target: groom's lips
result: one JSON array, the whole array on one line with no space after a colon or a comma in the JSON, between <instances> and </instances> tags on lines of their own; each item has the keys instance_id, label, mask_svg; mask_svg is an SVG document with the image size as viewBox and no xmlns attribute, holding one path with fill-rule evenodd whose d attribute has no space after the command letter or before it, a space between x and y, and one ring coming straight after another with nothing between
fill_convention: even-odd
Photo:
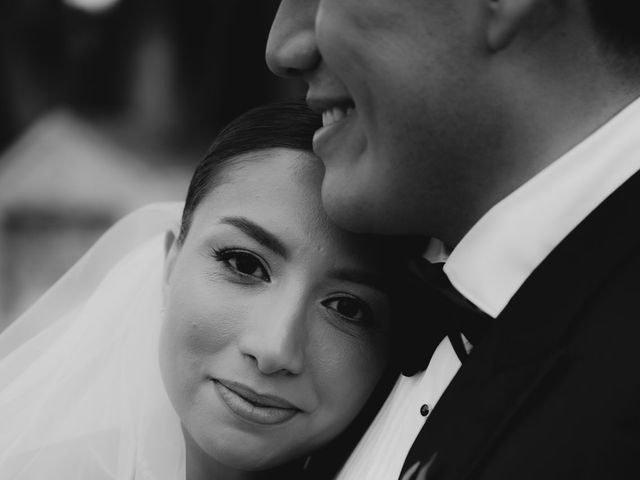
<instances>
[{"instance_id":1,"label":"groom's lips","mask_svg":"<svg viewBox=\"0 0 640 480\"><path fill-rule=\"evenodd\" d=\"M288 401L278 396L269 394L261 394L249 387L240 383L226 380L216 379L212 379L214 386L220 397L227 407L236 415L249 422L264 425L275 425L286 422L297 414L301 412L300 409Z\"/></svg>"},{"instance_id":2,"label":"groom's lips","mask_svg":"<svg viewBox=\"0 0 640 480\"><path fill-rule=\"evenodd\" d=\"M356 110L355 105L352 99L346 96L336 97L316 97L308 96L307 102L311 109L322 115L323 127L316 131L313 138L313 148L315 153L320 155L327 143L339 133L342 128L346 126L354 115Z\"/></svg>"},{"instance_id":3,"label":"groom's lips","mask_svg":"<svg viewBox=\"0 0 640 480\"><path fill-rule=\"evenodd\" d=\"M322 113L327 110L337 107L354 107L354 102L352 98L347 95L341 95L308 95L306 98L306 102L311 110L318 113Z\"/></svg>"}]
</instances>

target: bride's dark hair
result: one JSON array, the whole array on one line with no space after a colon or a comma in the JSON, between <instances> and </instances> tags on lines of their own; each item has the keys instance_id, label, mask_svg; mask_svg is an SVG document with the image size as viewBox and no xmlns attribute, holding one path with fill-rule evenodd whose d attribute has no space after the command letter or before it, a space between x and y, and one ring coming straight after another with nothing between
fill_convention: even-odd
<instances>
[{"instance_id":1,"label":"bride's dark hair","mask_svg":"<svg viewBox=\"0 0 640 480\"><path fill-rule=\"evenodd\" d=\"M178 240L179 244L183 243L189 230L194 212L203 199L218 185L224 182L225 172L242 155L268 149L285 148L311 152L313 133L322 126L320 115L315 113L302 101L289 101L270 104L252 109L238 117L226 126L216 137L205 156L196 168L190 184L182 216L180 232Z\"/></svg>"}]
</instances>

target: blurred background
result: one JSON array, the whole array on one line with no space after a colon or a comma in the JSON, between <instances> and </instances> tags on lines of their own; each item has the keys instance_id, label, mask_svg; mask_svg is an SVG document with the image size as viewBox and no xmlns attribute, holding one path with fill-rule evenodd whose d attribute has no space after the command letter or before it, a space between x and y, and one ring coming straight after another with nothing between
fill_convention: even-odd
<instances>
[{"instance_id":1,"label":"blurred background","mask_svg":"<svg viewBox=\"0 0 640 480\"><path fill-rule=\"evenodd\" d=\"M4 0L0 4L0 331L4 328L75 262L108 226L125 214L148 202L184 199L191 172L218 130L232 118L252 107L272 100L303 96L302 84L275 78L265 67L264 50L269 27L278 3L274 0Z\"/></svg>"}]
</instances>

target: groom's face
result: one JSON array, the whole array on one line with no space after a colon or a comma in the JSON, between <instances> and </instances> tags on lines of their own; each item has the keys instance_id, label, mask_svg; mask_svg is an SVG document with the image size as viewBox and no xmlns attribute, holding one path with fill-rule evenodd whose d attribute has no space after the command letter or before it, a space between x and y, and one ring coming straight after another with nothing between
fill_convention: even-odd
<instances>
[{"instance_id":1,"label":"groom's face","mask_svg":"<svg viewBox=\"0 0 640 480\"><path fill-rule=\"evenodd\" d=\"M341 225L352 230L391 233L431 233L451 215L447 209L458 200L451 185L462 171L469 172L465 154L474 131L472 119L477 108L473 83L474 73L474 26L472 9L462 0L283 0L271 31L267 49L267 63L279 75L301 75L308 84L307 100L313 109L323 112L324 126L315 136L314 149L324 162L326 170L322 191L324 205L331 217Z\"/></svg>"}]
</instances>

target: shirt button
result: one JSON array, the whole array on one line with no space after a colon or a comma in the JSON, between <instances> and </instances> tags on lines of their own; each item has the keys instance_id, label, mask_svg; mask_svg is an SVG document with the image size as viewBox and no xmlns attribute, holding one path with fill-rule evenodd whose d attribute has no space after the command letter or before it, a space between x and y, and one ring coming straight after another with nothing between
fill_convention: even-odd
<instances>
[{"instance_id":1,"label":"shirt button","mask_svg":"<svg viewBox=\"0 0 640 480\"><path fill-rule=\"evenodd\" d=\"M430 410L429 405L425 404L423 404L420 408L420 414L424 417L426 417L430 412Z\"/></svg>"}]
</instances>

